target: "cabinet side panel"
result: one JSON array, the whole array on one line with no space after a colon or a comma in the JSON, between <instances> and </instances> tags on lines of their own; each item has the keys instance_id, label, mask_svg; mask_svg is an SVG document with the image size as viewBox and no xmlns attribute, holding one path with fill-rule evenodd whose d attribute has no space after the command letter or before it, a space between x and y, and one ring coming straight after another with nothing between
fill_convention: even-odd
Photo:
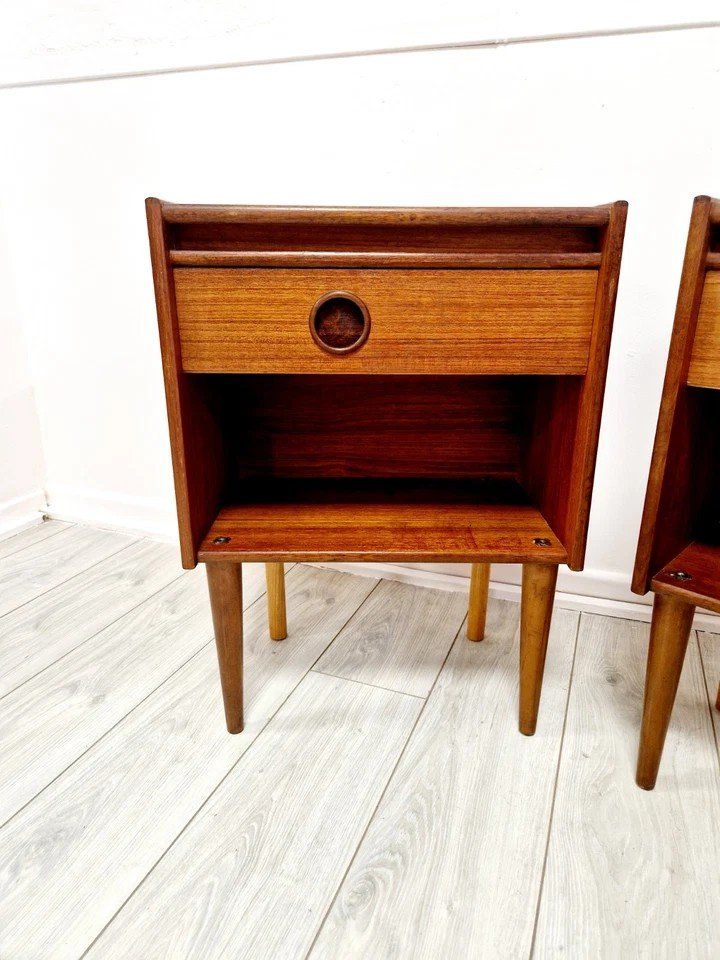
<instances>
[{"instance_id":1,"label":"cabinet side panel","mask_svg":"<svg viewBox=\"0 0 720 960\"><path fill-rule=\"evenodd\" d=\"M663 390L636 557L632 586L634 593L643 594L649 590L652 576L687 545L689 515L688 499L685 495L689 482L690 411L688 401L687 375L704 280L704 270L708 247L711 200L707 197L697 197L694 203L691 219Z\"/></svg>"},{"instance_id":2,"label":"cabinet side panel","mask_svg":"<svg viewBox=\"0 0 720 960\"><path fill-rule=\"evenodd\" d=\"M198 547L218 512L225 475L225 460L220 429L208 404L205 385L182 372L172 272L169 266L161 201L150 198L146 204L151 255L161 347L176 498L182 564L189 569L196 565Z\"/></svg>"},{"instance_id":3,"label":"cabinet side panel","mask_svg":"<svg viewBox=\"0 0 720 960\"><path fill-rule=\"evenodd\" d=\"M523 476L524 486L563 545L567 546L570 534L569 519L571 477L580 403L583 387L583 377L546 377L537 379L534 404L529 423L529 441Z\"/></svg>"},{"instance_id":4,"label":"cabinet side panel","mask_svg":"<svg viewBox=\"0 0 720 960\"><path fill-rule=\"evenodd\" d=\"M587 370L582 382L578 407L577 425L574 439L565 528L565 545L568 551L568 566L576 571L583 568L603 400L627 213L627 202L619 201L612 205L608 225L606 229L596 291L590 352Z\"/></svg>"}]
</instances>

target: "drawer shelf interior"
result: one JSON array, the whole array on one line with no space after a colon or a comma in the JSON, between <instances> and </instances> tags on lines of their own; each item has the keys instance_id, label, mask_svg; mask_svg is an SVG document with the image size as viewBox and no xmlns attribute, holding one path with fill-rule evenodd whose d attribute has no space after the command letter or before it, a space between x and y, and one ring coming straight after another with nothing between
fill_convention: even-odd
<instances>
[{"instance_id":1,"label":"drawer shelf interior","mask_svg":"<svg viewBox=\"0 0 720 960\"><path fill-rule=\"evenodd\" d=\"M335 559L378 560L392 556L420 561L435 558L562 562L567 558L566 513L582 379L577 377L516 376L222 375L193 375L191 383L207 409L206 429L217 432L218 501L203 532L198 559Z\"/></svg>"},{"instance_id":2,"label":"drawer shelf interior","mask_svg":"<svg viewBox=\"0 0 720 960\"><path fill-rule=\"evenodd\" d=\"M696 546L701 549L720 552L720 408L720 390L700 387L687 387L682 393L677 404L668 451L668 465L662 487L658 514L661 518L656 527L650 569L653 576L676 567L678 555L689 549L694 557Z\"/></svg>"},{"instance_id":3,"label":"drawer shelf interior","mask_svg":"<svg viewBox=\"0 0 720 960\"><path fill-rule=\"evenodd\" d=\"M567 553L542 516L517 482L510 480L449 480L370 479L333 479L253 481L246 485L244 498L222 508L200 548L199 559L209 561L232 557L247 560L337 560L380 561L393 557L418 562L442 557L461 562L479 558L516 562L538 560L557 563L565 561Z\"/></svg>"}]
</instances>

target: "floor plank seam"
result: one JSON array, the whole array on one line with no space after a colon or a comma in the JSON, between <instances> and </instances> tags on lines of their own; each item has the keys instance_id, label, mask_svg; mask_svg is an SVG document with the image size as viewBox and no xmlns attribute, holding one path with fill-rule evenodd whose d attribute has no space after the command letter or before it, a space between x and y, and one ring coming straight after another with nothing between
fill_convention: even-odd
<instances>
[{"instance_id":1,"label":"floor plank seam","mask_svg":"<svg viewBox=\"0 0 720 960\"><path fill-rule=\"evenodd\" d=\"M347 677L314 668L312 668L310 672L325 676L347 681L391 693L409 697L420 700L424 702L427 698L420 695L411 693L393 688L387 687L372 683L368 681L363 681L356 678Z\"/></svg>"},{"instance_id":2,"label":"floor plank seam","mask_svg":"<svg viewBox=\"0 0 720 960\"><path fill-rule=\"evenodd\" d=\"M76 960L83 960L136 894L194 821L238 765L250 752L277 715L307 676L313 671L315 665L339 635L347 626L380 583L382 579L378 581L332 637L318 656L298 680L272 714L262 726L253 740L237 759L229 768L173 839L97 934L92 941ZM248 609L267 595L264 591L247 609ZM192 656L198 656L199 651Z\"/></svg>"},{"instance_id":3,"label":"floor plank seam","mask_svg":"<svg viewBox=\"0 0 720 960\"><path fill-rule=\"evenodd\" d=\"M182 570L176 577L164 584L152 593L147 595L132 607L102 626L91 635L46 665L35 673L27 677L11 689L0 695L0 701L19 689L29 681L34 679L51 667L57 664L70 654L75 652L91 640L95 639L102 632L136 611L138 607L151 600L164 590L174 584L185 575L186 571ZM84 576L92 567L80 572L76 576ZM63 586L71 582L74 577L58 586ZM122 549L128 549L136 544L130 544ZM9 611L3 616L7 616L16 611ZM28 603L30 603L44 594L40 594ZM115 554L105 559L112 559ZM0 626L2 626L2 618L0 618ZM97 563L106 562L101 560Z\"/></svg>"},{"instance_id":4,"label":"floor plank seam","mask_svg":"<svg viewBox=\"0 0 720 960\"><path fill-rule=\"evenodd\" d=\"M79 754L65 767L36 793L0 825L0 832L24 810L28 807L42 794L91 750L106 737L120 724L152 696L180 670L201 653L204 648L208 646L212 639L211 636L188 658L168 675L144 697L106 730L84 750Z\"/></svg>"},{"instance_id":5,"label":"floor plank seam","mask_svg":"<svg viewBox=\"0 0 720 960\"><path fill-rule=\"evenodd\" d=\"M547 834L540 881L538 889L533 930L528 960L532 960L534 956L538 926L544 886L552 829L563 750L568 717L570 700L574 677L576 659L582 619L584 615L580 612L577 623L566 702L557 760L548 825Z\"/></svg>"},{"instance_id":6,"label":"floor plank seam","mask_svg":"<svg viewBox=\"0 0 720 960\"><path fill-rule=\"evenodd\" d=\"M50 534L46 537L36 543L32 543L12 551L3 555L3 559L6 559L34 546L41 542L46 542L59 534L69 527L75 526L72 524L68 524L68 527L64 527ZM0 540L0 546L9 541L15 536L19 536L24 531L20 531ZM41 522L37 527L42 527L43 523ZM26 529L35 529L33 527Z\"/></svg>"},{"instance_id":7,"label":"floor plank seam","mask_svg":"<svg viewBox=\"0 0 720 960\"><path fill-rule=\"evenodd\" d=\"M699 631L695 630L694 632L696 644L697 644L702 675L710 716L710 724L713 734L719 768L718 771L720 775L720 744L718 741L717 731L713 713L715 707L710 690L705 663L703 658L702 645L699 639Z\"/></svg>"},{"instance_id":8,"label":"floor plank seam","mask_svg":"<svg viewBox=\"0 0 720 960\"><path fill-rule=\"evenodd\" d=\"M212 633L206 641L201 644L196 651L175 669L171 672L144 697L104 732L45 785L5 821L0 826L0 832L21 812L29 806L39 796L62 776L84 756L160 689L166 683L205 649L213 640ZM267 595L265 590L243 610L244 614L263 599ZM136 609L151 598L149 597L132 609ZM161 588L153 596L170 586L169 584ZM60 657L57 662L64 658Z\"/></svg>"},{"instance_id":9,"label":"floor plank seam","mask_svg":"<svg viewBox=\"0 0 720 960\"><path fill-rule=\"evenodd\" d=\"M111 553L90 564L86 567L70 576L66 579L58 582L34 595L16 606L5 611L2 615L3 617L16 612L31 603L50 592L68 583L76 577L84 574L91 570L98 565L117 556L118 554L140 542L140 537L123 545ZM51 539L57 535L53 535L46 539ZM16 556L15 553L9 556Z\"/></svg>"},{"instance_id":10,"label":"floor plank seam","mask_svg":"<svg viewBox=\"0 0 720 960\"><path fill-rule=\"evenodd\" d=\"M375 806L372 810L354 851L331 899L328 908L319 923L314 938L302 960L309 960L315 946L340 893L372 824L412 739L429 701L454 647L463 632L467 620L465 616L458 631L449 647L432 684L427 697L423 701L417 717L410 730L406 740L391 771Z\"/></svg>"}]
</instances>

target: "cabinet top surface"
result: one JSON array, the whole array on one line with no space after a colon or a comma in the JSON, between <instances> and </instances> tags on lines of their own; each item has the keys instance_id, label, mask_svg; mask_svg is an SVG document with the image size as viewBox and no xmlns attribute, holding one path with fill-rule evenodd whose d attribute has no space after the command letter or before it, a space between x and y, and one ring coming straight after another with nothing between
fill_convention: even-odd
<instances>
[{"instance_id":1,"label":"cabinet top surface","mask_svg":"<svg viewBox=\"0 0 720 960\"><path fill-rule=\"evenodd\" d=\"M218 223L273 221L303 223L316 222L340 222L360 224L404 223L411 224L474 224L491 223L557 225L569 223L593 226L602 226L608 223L613 204L579 207L375 207L291 206L181 204L151 199L147 202L160 203L163 217L169 223L213 222Z\"/></svg>"}]
</instances>

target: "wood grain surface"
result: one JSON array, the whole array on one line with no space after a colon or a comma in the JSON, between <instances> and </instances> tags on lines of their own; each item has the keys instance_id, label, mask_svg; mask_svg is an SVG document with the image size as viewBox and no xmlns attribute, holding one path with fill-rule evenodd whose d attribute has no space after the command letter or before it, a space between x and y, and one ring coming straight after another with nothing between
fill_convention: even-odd
<instances>
[{"instance_id":1,"label":"wood grain surface","mask_svg":"<svg viewBox=\"0 0 720 960\"><path fill-rule=\"evenodd\" d=\"M0 616L5 614L111 556L133 542L133 538L112 532L79 526L71 526L47 539L32 544L17 552L0 559Z\"/></svg>"},{"instance_id":2,"label":"wood grain surface","mask_svg":"<svg viewBox=\"0 0 720 960\"><path fill-rule=\"evenodd\" d=\"M33 525L24 530L6 537L0 540L0 559L18 552L26 547L40 542L68 528L69 524L55 520L48 520Z\"/></svg>"},{"instance_id":3,"label":"wood grain surface","mask_svg":"<svg viewBox=\"0 0 720 960\"><path fill-rule=\"evenodd\" d=\"M23 605L0 619L0 698L92 637L98 632L182 574L177 548L144 540L127 546L103 561Z\"/></svg>"},{"instance_id":4,"label":"wood grain surface","mask_svg":"<svg viewBox=\"0 0 720 960\"><path fill-rule=\"evenodd\" d=\"M322 672L422 697L426 697L461 626L467 612L467 598L462 593L444 592L392 581L381 581L352 621L318 662L317 669Z\"/></svg>"},{"instance_id":5,"label":"wood grain surface","mask_svg":"<svg viewBox=\"0 0 720 960\"><path fill-rule=\"evenodd\" d=\"M705 275L705 279L687 376L688 385L720 390L720 271L708 271Z\"/></svg>"},{"instance_id":6,"label":"wood grain surface","mask_svg":"<svg viewBox=\"0 0 720 960\"><path fill-rule=\"evenodd\" d=\"M174 276L183 369L187 372L302 373L585 374L590 346L597 271L460 271L390 270L212 269L175 267ZM372 326L367 343L349 355L328 355L312 341L307 320L316 300L333 291L345 291L361 298L369 310Z\"/></svg>"},{"instance_id":7,"label":"wood grain surface","mask_svg":"<svg viewBox=\"0 0 720 960\"><path fill-rule=\"evenodd\" d=\"M151 198L146 201L147 218L168 420L182 563L185 568L191 569L195 566L197 548L217 512L224 480L223 442L215 419L210 410L208 392L198 379L185 376L182 370L180 342L177 324L175 292L168 258L167 231L159 200Z\"/></svg>"},{"instance_id":8,"label":"wood grain surface","mask_svg":"<svg viewBox=\"0 0 720 960\"><path fill-rule=\"evenodd\" d=\"M698 542L693 542L653 577L652 586L654 591L673 595L690 603L720 614L720 544L706 544ZM692 579L687 581L679 580L672 575L679 571L689 574Z\"/></svg>"},{"instance_id":9,"label":"wood grain surface","mask_svg":"<svg viewBox=\"0 0 720 960\"><path fill-rule=\"evenodd\" d=\"M690 643L656 788L651 794L636 787L634 777L649 625L583 614L581 624L534 953L538 960L562 956L579 960L613 960L621 957L714 958L720 949L720 833L720 777L697 646Z\"/></svg>"},{"instance_id":10,"label":"wood grain surface","mask_svg":"<svg viewBox=\"0 0 720 960\"><path fill-rule=\"evenodd\" d=\"M529 956L578 620L578 614L557 610L549 646L543 712L534 739L518 735L514 705L517 697L518 609L515 603L490 601L485 641L480 645L458 638L377 812L342 885L310 957L314 960L367 960L436 960L441 957L480 960L492 957L516 958Z\"/></svg>"},{"instance_id":11,"label":"wood grain surface","mask_svg":"<svg viewBox=\"0 0 720 960\"><path fill-rule=\"evenodd\" d=\"M245 493L254 500L222 508L199 551L200 561L261 560L363 561L386 560L465 562L479 561L560 563L566 559L566 552L537 509L528 503L520 487L514 486L455 482L423 484L378 481L353 484L330 481L301 483L293 480L273 484L266 482L253 491L247 486ZM549 545L536 545L536 539L547 540Z\"/></svg>"},{"instance_id":12,"label":"wood grain surface","mask_svg":"<svg viewBox=\"0 0 720 960\"><path fill-rule=\"evenodd\" d=\"M71 766L0 832L0 953L3 957L78 960L231 768L247 750L310 667L375 584L373 579L296 567L287 575L287 597L294 628L292 644L271 644L268 639L264 603L253 603L245 614L246 724L243 733L231 738L225 731L218 687L215 652L210 642Z\"/></svg>"},{"instance_id":13,"label":"wood grain surface","mask_svg":"<svg viewBox=\"0 0 720 960\"><path fill-rule=\"evenodd\" d=\"M695 483L702 468L703 444L695 441L705 434L702 408L687 387L688 372L705 278L705 266L710 234L710 220L713 202L709 197L699 196L694 200L688 233L680 285L650 468L632 582L633 592L644 594L649 590L653 576L689 544L694 518Z\"/></svg>"},{"instance_id":14,"label":"wood grain surface","mask_svg":"<svg viewBox=\"0 0 720 960\"><path fill-rule=\"evenodd\" d=\"M222 428L229 452L229 489L249 476L272 477L467 477L494 476L519 478L528 424L535 399L535 383L526 377L307 375L231 376L215 377Z\"/></svg>"},{"instance_id":15,"label":"wood grain surface","mask_svg":"<svg viewBox=\"0 0 720 960\"><path fill-rule=\"evenodd\" d=\"M83 644L1 700L0 735L5 761L0 772L0 823L7 820L107 731L213 636L203 576L187 575L176 580L97 635L90 644Z\"/></svg>"},{"instance_id":16,"label":"wood grain surface","mask_svg":"<svg viewBox=\"0 0 720 960\"><path fill-rule=\"evenodd\" d=\"M279 957L301 957L309 947L335 891L336 878L349 862L422 706L416 698L324 675L310 674L297 688L252 749L246 753L144 883L87 954L88 960L124 958L130 955L158 959L231 956L237 960L275 960Z\"/></svg>"},{"instance_id":17,"label":"wood grain surface","mask_svg":"<svg viewBox=\"0 0 720 960\"><path fill-rule=\"evenodd\" d=\"M577 615L558 608L554 613L537 734L529 740L516 733L518 604L489 600L485 642L473 645L460 633L426 700L374 686L387 678L397 689L421 691L417 680L435 673L455 607L445 592L430 590L416 602L438 626L433 638L411 609L406 621L397 610L411 601L379 586L373 579L295 566L287 575L289 640L275 644L269 639L262 567L245 567L245 623L246 727L236 738L225 733L202 573L181 576L149 614L147 600L75 648L72 637L82 632L79 585L92 577L92 568L24 604L28 609L51 598L45 617L52 646L65 644L68 652L0 701L2 751L0 799L31 777L38 789L0 830L0 955L9 960L80 960L85 957L258 957L407 960L466 957L615 959L619 957L714 958L718 953L720 763L711 728L720 664L720 635L701 634L703 667L692 635L656 790L649 795L633 785L649 625L584 615L573 669ZM352 680L316 675L327 688L298 687L313 665L346 671ZM138 544L131 544L96 570L127 560L127 580L136 583ZM397 711L400 701L422 711L415 727ZM68 590L68 638L62 638L62 593ZM118 580L108 593L109 608L126 587ZM100 615L96 596L87 619Z\"/></svg>"},{"instance_id":18,"label":"wood grain surface","mask_svg":"<svg viewBox=\"0 0 720 960\"><path fill-rule=\"evenodd\" d=\"M697 635L703 667L703 671L709 707L715 734L715 740L720 760L720 623L717 632L699 631Z\"/></svg>"}]
</instances>

